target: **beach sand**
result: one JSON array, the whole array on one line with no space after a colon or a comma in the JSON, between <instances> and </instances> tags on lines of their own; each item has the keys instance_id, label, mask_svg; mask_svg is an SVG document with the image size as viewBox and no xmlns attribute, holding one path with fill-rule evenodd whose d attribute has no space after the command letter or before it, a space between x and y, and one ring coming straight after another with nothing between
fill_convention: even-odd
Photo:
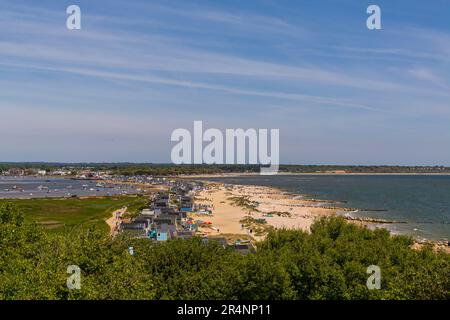
<instances>
[{"instance_id":1,"label":"beach sand","mask_svg":"<svg viewBox=\"0 0 450 320\"><path fill-rule=\"evenodd\" d=\"M308 231L317 217L336 215L339 210L346 210L331 207L324 203L302 199L297 195L286 193L279 189L265 186L241 185L226 185L222 183L209 183L206 188L197 193L195 197L195 203L207 205L212 208L212 215L189 214L192 218L210 222L210 226L200 228L200 231L212 236L229 234L249 236L255 240L259 241L264 239L269 229L297 229ZM261 225L262 229L266 229L263 235L255 233L255 224L244 226L242 220L249 219L263 219L268 223ZM450 253L450 247L431 242L430 243L435 250L440 250ZM369 221L362 221L350 220L349 222L364 226L374 224ZM424 245L416 242L411 248L418 249ZM248 199L239 205L234 200L243 198ZM244 205L249 203L253 205L256 210ZM281 213L279 217L275 212ZM271 217L266 216L271 213Z\"/></svg>"},{"instance_id":2,"label":"beach sand","mask_svg":"<svg viewBox=\"0 0 450 320\"><path fill-rule=\"evenodd\" d=\"M337 210L335 209L317 207L317 204L307 200L295 199L294 195L285 193L278 189L269 187L261 186L226 185L218 183L210 183L208 187L196 194L196 204L202 204L211 206L213 215L209 216L191 214L191 217L205 221L212 222L211 227L216 228L202 228L202 231L210 235L221 234L243 234L250 235L257 240L262 240L265 236L260 233L256 234L251 226L242 227L243 223L242 220L249 216L252 221L255 221L251 219L265 219L266 223L260 226L267 230L271 228L300 229L308 231L311 225L317 217L328 215L335 215ZM234 203L232 201L245 196L248 201L256 205L255 210L251 208ZM270 217L266 214L272 213Z\"/></svg>"},{"instance_id":3,"label":"beach sand","mask_svg":"<svg viewBox=\"0 0 450 320\"><path fill-rule=\"evenodd\" d=\"M121 217L126 213L127 209L128 208L124 207L113 212L111 217L106 220L106 222L110 228L110 234L111 236L115 236L118 232L118 226L121 220Z\"/></svg>"}]
</instances>

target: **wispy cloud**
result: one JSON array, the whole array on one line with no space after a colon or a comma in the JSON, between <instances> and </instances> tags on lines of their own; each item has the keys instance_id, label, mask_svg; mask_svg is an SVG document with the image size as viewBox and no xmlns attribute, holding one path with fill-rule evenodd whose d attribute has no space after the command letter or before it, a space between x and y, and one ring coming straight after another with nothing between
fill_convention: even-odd
<instances>
[{"instance_id":1,"label":"wispy cloud","mask_svg":"<svg viewBox=\"0 0 450 320\"><path fill-rule=\"evenodd\" d=\"M131 122L145 127L144 110L161 111L159 122L178 123L177 114L208 115L212 113L219 117L255 127L255 121L266 121L270 113L277 113L277 120L285 119L287 133L298 129L290 120L302 117L312 123L321 123L322 119L347 119L358 122L358 126L349 126L349 131L363 130L382 131L370 119L391 124L396 121L400 127L410 121L422 124L431 119L437 122L450 119L449 63L450 45L450 31L398 23L394 31L388 28L380 33L369 33L359 29L346 34L347 27L336 24L330 32L330 26L295 18L288 7L277 6L276 11L256 9L249 5L231 6L226 3L188 2L135 2L119 1L81 2L83 17L83 30L71 32L65 28L65 7L58 5L32 5L6 0L0 6L2 13L0 22L0 107L2 114L18 116L11 106L18 106L30 114L47 104L46 112L57 112L45 121L47 125L62 118L65 111L70 111L70 128L76 128L75 122L81 122L87 133L95 136L98 132L94 122L85 118L96 118L107 109L128 111L104 118L110 125L101 128L109 134L122 117L124 125L123 134L135 137L140 134L159 135L154 132L133 128ZM236 119L235 113L265 112L265 116ZM383 132L395 134L395 129L383 126ZM334 14L344 19L346 14L338 10ZM55 129L70 134L58 125ZM29 126L36 127L36 122L30 120Z\"/></svg>"}]
</instances>

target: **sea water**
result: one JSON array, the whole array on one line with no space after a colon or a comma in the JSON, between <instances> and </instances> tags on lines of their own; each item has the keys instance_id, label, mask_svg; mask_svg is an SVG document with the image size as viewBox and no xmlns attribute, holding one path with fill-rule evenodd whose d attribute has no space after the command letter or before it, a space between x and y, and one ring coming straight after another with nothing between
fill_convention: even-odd
<instances>
[{"instance_id":1,"label":"sea water","mask_svg":"<svg viewBox=\"0 0 450 320\"><path fill-rule=\"evenodd\" d=\"M303 194L309 199L332 200L337 202L329 205L356 209L351 214L358 217L367 217L408 222L404 224L383 224L382 227L388 228L394 233L406 233L421 239L444 240L450 239L450 176L444 175L361 175L289 175L265 176L249 176L218 178L210 178L206 180L237 184L258 185L277 187L289 192Z\"/></svg>"}]
</instances>

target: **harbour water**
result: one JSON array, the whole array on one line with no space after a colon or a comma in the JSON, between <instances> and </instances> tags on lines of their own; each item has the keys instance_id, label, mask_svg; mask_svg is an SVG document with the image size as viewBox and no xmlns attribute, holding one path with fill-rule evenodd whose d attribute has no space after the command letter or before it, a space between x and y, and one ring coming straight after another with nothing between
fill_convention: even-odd
<instances>
[{"instance_id":1,"label":"harbour water","mask_svg":"<svg viewBox=\"0 0 450 320\"><path fill-rule=\"evenodd\" d=\"M134 187L127 185L107 185L91 180L77 180L61 178L31 177L0 177L0 199L11 198L17 199L62 197L85 196L102 196L139 193Z\"/></svg>"},{"instance_id":2,"label":"harbour water","mask_svg":"<svg viewBox=\"0 0 450 320\"><path fill-rule=\"evenodd\" d=\"M226 183L258 185L277 187L286 191L303 195L307 199L334 200L333 206L355 209L351 214L358 217L366 217L407 222L396 224L383 224L382 227L388 228L394 233L407 233L419 239L444 240L450 239L450 176L444 175L278 175L276 176L249 176L218 178L210 178L206 180L218 181Z\"/></svg>"}]
</instances>

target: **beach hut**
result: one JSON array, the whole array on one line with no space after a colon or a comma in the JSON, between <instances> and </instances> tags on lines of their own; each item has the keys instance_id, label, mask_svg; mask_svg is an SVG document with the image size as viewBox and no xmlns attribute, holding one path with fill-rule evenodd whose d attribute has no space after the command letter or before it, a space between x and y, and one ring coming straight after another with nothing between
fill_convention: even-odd
<instances>
[{"instance_id":1,"label":"beach hut","mask_svg":"<svg viewBox=\"0 0 450 320\"><path fill-rule=\"evenodd\" d=\"M168 233L166 232L158 232L156 236L156 240L159 241L167 241L168 239Z\"/></svg>"}]
</instances>

